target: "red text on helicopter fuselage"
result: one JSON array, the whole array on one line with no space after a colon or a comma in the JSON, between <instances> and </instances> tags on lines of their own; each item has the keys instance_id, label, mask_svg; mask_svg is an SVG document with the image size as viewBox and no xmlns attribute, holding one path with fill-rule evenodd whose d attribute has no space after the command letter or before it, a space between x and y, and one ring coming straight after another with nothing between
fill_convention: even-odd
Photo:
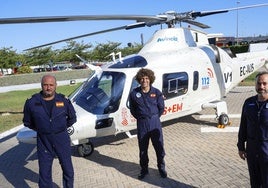
<instances>
[{"instance_id":1,"label":"red text on helicopter fuselage","mask_svg":"<svg viewBox=\"0 0 268 188\"><path fill-rule=\"evenodd\" d=\"M171 106L166 106L164 110L163 115L166 115L168 113L174 113L180 111L182 111L183 103L176 103L178 104L174 104Z\"/></svg>"}]
</instances>

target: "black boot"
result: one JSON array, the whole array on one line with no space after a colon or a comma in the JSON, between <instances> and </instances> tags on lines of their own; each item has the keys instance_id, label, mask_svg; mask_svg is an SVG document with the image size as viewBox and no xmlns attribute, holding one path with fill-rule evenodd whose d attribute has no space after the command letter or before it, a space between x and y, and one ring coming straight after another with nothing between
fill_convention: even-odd
<instances>
[{"instance_id":1,"label":"black boot","mask_svg":"<svg viewBox=\"0 0 268 188\"><path fill-rule=\"evenodd\" d=\"M160 176L163 178L166 178L167 177L167 173L165 169L159 169Z\"/></svg>"},{"instance_id":2,"label":"black boot","mask_svg":"<svg viewBox=\"0 0 268 188\"><path fill-rule=\"evenodd\" d=\"M142 169L139 175L138 174L138 179L140 179L140 180L144 178L148 173L148 169Z\"/></svg>"}]
</instances>

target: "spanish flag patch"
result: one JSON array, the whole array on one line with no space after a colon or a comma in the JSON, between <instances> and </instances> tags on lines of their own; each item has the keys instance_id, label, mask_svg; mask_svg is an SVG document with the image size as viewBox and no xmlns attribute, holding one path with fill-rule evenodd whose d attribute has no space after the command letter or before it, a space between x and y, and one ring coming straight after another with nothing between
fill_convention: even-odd
<instances>
[{"instance_id":1,"label":"spanish flag patch","mask_svg":"<svg viewBox=\"0 0 268 188\"><path fill-rule=\"evenodd\" d=\"M56 107L64 107L64 102L56 102Z\"/></svg>"},{"instance_id":2,"label":"spanish flag patch","mask_svg":"<svg viewBox=\"0 0 268 188\"><path fill-rule=\"evenodd\" d=\"M150 96L151 97L153 98L157 96L156 95L155 93L151 93Z\"/></svg>"}]
</instances>

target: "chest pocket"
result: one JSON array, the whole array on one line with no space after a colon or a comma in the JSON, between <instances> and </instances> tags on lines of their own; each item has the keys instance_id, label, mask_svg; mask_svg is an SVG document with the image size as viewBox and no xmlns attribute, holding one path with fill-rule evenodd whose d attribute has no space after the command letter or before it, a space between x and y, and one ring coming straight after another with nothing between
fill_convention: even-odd
<instances>
[{"instance_id":1,"label":"chest pocket","mask_svg":"<svg viewBox=\"0 0 268 188\"><path fill-rule=\"evenodd\" d=\"M146 98L147 99L149 104L153 105L157 105L157 95L153 93L149 94L148 95Z\"/></svg>"},{"instance_id":2,"label":"chest pocket","mask_svg":"<svg viewBox=\"0 0 268 188\"><path fill-rule=\"evenodd\" d=\"M157 95L153 93L151 93L147 95L146 98L146 105L148 109L149 112L150 110L151 115L156 114L160 113L159 112L158 107Z\"/></svg>"},{"instance_id":3,"label":"chest pocket","mask_svg":"<svg viewBox=\"0 0 268 188\"><path fill-rule=\"evenodd\" d=\"M40 104L38 103L37 102L31 110L32 116L38 123L38 120L44 119L44 114L45 116L46 112L44 108L40 102Z\"/></svg>"}]
</instances>

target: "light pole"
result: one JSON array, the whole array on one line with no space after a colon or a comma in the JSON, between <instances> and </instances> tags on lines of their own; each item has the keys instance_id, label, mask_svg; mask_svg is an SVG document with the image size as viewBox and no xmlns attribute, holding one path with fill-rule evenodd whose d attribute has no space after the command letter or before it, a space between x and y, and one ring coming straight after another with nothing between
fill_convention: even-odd
<instances>
[{"instance_id":1,"label":"light pole","mask_svg":"<svg viewBox=\"0 0 268 188\"><path fill-rule=\"evenodd\" d=\"M237 17L236 22L237 20L236 34L236 44L238 45L239 44L238 39L238 30L239 26L237 25L239 25L238 20L238 7L240 2L239 1L235 2L237 3Z\"/></svg>"}]
</instances>

